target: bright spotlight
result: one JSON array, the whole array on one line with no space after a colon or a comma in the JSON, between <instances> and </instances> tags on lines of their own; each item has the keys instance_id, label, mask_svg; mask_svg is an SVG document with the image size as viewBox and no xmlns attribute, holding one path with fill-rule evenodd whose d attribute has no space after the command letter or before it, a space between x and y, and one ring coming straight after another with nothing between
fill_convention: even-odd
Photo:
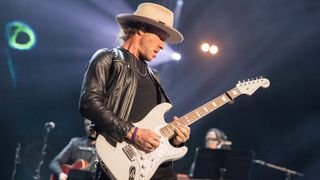
<instances>
[{"instance_id":1,"label":"bright spotlight","mask_svg":"<svg viewBox=\"0 0 320 180\"><path fill-rule=\"evenodd\" d=\"M178 0L177 3L177 5L182 6L183 4L183 0Z\"/></svg>"},{"instance_id":2,"label":"bright spotlight","mask_svg":"<svg viewBox=\"0 0 320 180\"><path fill-rule=\"evenodd\" d=\"M201 46L201 50L205 52L208 52L210 48L210 45L207 43L203 43Z\"/></svg>"},{"instance_id":3,"label":"bright spotlight","mask_svg":"<svg viewBox=\"0 0 320 180\"><path fill-rule=\"evenodd\" d=\"M178 52L173 52L171 56L173 60L179 61L180 59L181 61L181 54L177 53Z\"/></svg>"},{"instance_id":4,"label":"bright spotlight","mask_svg":"<svg viewBox=\"0 0 320 180\"><path fill-rule=\"evenodd\" d=\"M218 50L218 47L216 45L212 45L210 48L210 53L213 54L217 54Z\"/></svg>"}]
</instances>

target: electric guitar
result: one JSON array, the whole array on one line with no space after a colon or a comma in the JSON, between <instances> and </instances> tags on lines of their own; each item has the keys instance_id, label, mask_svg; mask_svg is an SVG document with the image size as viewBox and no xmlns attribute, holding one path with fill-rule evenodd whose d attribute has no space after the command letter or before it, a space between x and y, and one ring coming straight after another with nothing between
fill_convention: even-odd
<instances>
[{"instance_id":1,"label":"electric guitar","mask_svg":"<svg viewBox=\"0 0 320 180\"><path fill-rule=\"evenodd\" d=\"M90 165L91 164L86 161L82 159L79 159L72 164L73 165L64 164L61 166L62 172L68 175L70 171L70 170L75 169L85 169L89 167ZM52 174L49 179L50 180L56 180L56 179L53 174Z\"/></svg>"},{"instance_id":2,"label":"electric guitar","mask_svg":"<svg viewBox=\"0 0 320 180\"><path fill-rule=\"evenodd\" d=\"M186 114L178 119L173 121L170 123L166 123L164 119L164 114L171 109L172 105L169 103L162 103L153 108L146 116L145 118L137 123L134 123L134 126L142 128L147 128L152 130L160 136L160 145L154 151L147 153L136 146L129 141L124 141L120 143L107 136L99 135L96 142L96 146L98 157L102 163L103 167L112 179L117 179L122 180L133 179L142 180L151 178L161 163L176 160L181 158L186 154L188 149L185 146L177 148L171 145L168 140L175 135L174 130L176 126L183 125L188 126L206 115L227 103L233 102L234 98L235 98L242 94L251 95L260 87L267 88L270 84L269 80L261 77L253 80L249 80L240 82L232 89L214 99Z\"/></svg>"}]
</instances>

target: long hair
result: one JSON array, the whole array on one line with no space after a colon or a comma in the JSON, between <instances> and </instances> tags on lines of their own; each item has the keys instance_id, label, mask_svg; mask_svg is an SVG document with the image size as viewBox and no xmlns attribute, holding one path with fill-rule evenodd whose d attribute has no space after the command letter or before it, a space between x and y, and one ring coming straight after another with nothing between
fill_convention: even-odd
<instances>
[{"instance_id":1,"label":"long hair","mask_svg":"<svg viewBox=\"0 0 320 180\"><path fill-rule=\"evenodd\" d=\"M218 141L218 147L220 143L221 144L223 144L218 148L223 149L231 149L231 145L227 145L222 142L228 142L226 141L231 142L227 140L229 139L228 138L225 133L221 130L217 128L212 128L208 130L206 135L207 136L208 134L208 133L213 132L216 134L216 141ZM205 143L206 143L208 139L207 138L206 136L206 138Z\"/></svg>"},{"instance_id":2,"label":"long hair","mask_svg":"<svg viewBox=\"0 0 320 180\"><path fill-rule=\"evenodd\" d=\"M147 25L143 23L134 21L131 21L127 23L122 25L122 27L118 33L117 34L117 42L121 45L135 34L138 33L139 30L145 31Z\"/></svg>"}]
</instances>

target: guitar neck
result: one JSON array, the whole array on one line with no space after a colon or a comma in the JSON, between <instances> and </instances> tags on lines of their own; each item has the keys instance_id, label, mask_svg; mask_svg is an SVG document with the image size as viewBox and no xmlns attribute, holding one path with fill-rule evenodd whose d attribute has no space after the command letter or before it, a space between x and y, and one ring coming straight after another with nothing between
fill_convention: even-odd
<instances>
[{"instance_id":1,"label":"guitar neck","mask_svg":"<svg viewBox=\"0 0 320 180\"><path fill-rule=\"evenodd\" d=\"M179 118L179 119L175 120L167 125L160 129L162 136L167 138L168 139L172 138L173 137L175 133L174 132L175 127L177 127L181 125L188 126L193 123L210 113L227 103L228 103L232 102L234 98L238 97L241 93L237 87L234 87L234 88L221 95L188 113Z\"/></svg>"}]
</instances>

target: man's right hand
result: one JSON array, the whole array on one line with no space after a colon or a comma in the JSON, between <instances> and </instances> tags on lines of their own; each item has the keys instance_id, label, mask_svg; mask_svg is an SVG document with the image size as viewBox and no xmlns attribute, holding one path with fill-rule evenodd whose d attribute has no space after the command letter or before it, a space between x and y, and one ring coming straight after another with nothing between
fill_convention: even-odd
<instances>
[{"instance_id":1,"label":"man's right hand","mask_svg":"<svg viewBox=\"0 0 320 180\"><path fill-rule=\"evenodd\" d=\"M145 151L148 152L150 152L156 149L160 144L160 135L159 137L156 133L149 129L139 128L137 131L136 135L135 140L134 142L141 148ZM132 128L128 134L127 133L127 138L130 139L131 139L132 136L135 128Z\"/></svg>"},{"instance_id":2,"label":"man's right hand","mask_svg":"<svg viewBox=\"0 0 320 180\"><path fill-rule=\"evenodd\" d=\"M64 173L60 173L59 176L59 180L67 180L68 175Z\"/></svg>"}]
</instances>

